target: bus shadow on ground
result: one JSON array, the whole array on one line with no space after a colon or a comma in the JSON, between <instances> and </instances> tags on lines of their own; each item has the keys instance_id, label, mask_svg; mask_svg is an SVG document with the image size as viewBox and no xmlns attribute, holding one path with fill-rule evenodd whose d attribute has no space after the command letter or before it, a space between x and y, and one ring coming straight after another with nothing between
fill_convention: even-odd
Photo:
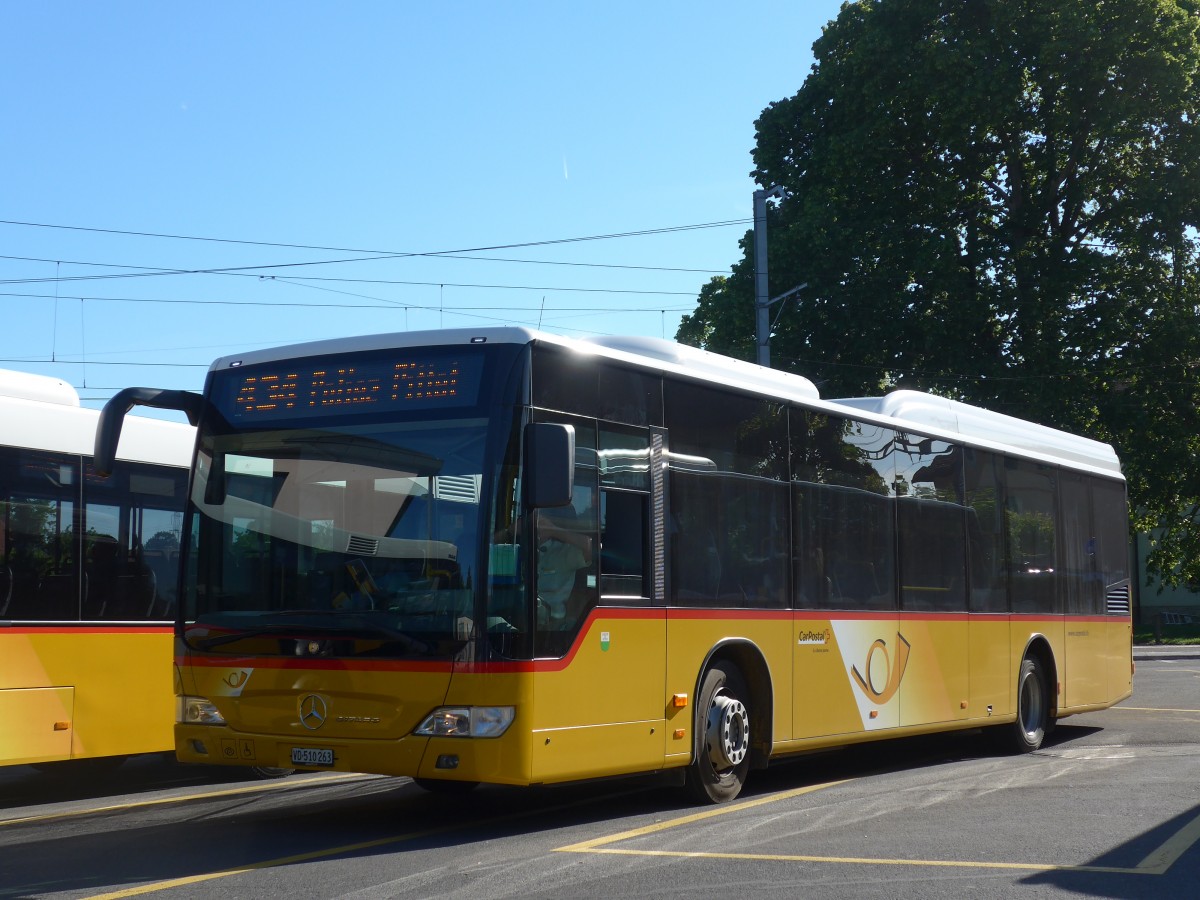
<instances>
[{"instance_id":1,"label":"bus shadow on ground","mask_svg":"<svg viewBox=\"0 0 1200 900\"><path fill-rule=\"evenodd\" d=\"M35 766L13 766L0 769L0 809L56 802L84 801L108 797L128 797L173 788L259 781L251 770L238 767L191 766L177 762L170 753L141 755L118 762L103 759L59 762Z\"/></svg>"},{"instance_id":2,"label":"bus shadow on ground","mask_svg":"<svg viewBox=\"0 0 1200 900\"><path fill-rule=\"evenodd\" d=\"M571 831L578 835L618 832L650 816L669 817L714 808L693 803L673 779L658 776L525 788L486 785L466 795L428 794L405 778L376 778L264 792L196 796L146 815L135 810L78 818L68 838L48 824L17 825L23 851L8 858L0 898L103 889L280 865L396 854L436 853L489 840ZM895 772L950 765L971 758L1000 758L992 734L966 732L890 740L792 758L753 773L741 800L847 778L864 779ZM66 799L134 793L184 785L228 784L232 778L253 779L235 769L182 766L167 758L132 760L105 778L104 785L61 785ZM1060 726L1047 741L1047 748L1068 746L1101 730L1084 726ZM1036 876L1043 883L1115 888L1100 878L1095 883L1079 873L1052 873ZM20 783L46 803L47 785L35 771ZM1155 845L1157 831L1139 839L1147 846ZM68 839L72 866L61 866ZM1128 851L1114 850L1113 858L1128 857ZM162 809L174 809L168 821L163 820ZM1147 886L1164 880L1141 878ZM1144 896L1117 892L1105 896Z\"/></svg>"}]
</instances>

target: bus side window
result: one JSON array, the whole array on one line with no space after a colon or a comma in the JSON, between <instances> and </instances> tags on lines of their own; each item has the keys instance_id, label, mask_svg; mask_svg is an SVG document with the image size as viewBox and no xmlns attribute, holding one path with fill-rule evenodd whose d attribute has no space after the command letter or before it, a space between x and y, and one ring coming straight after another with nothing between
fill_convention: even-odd
<instances>
[{"instance_id":1,"label":"bus side window","mask_svg":"<svg viewBox=\"0 0 1200 900\"><path fill-rule=\"evenodd\" d=\"M648 540L647 536L648 494L603 490L601 494L601 543L600 576L601 597L608 603L645 605L649 602L648 585L646 580Z\"/></svg>"}]
</instances>

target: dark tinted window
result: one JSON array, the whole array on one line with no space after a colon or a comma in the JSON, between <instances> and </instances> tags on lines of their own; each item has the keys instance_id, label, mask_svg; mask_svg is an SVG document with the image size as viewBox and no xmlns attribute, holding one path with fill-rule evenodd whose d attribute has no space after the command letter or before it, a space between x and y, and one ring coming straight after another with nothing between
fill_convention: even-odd
<instances>
[{"instance_id":1,"label":"dark tinted window","mask_svg":"<svg viewBox=\"0 0 1200 900\"><path fill-rule=\"evenodd\" d=\"M98 478L88 465L84 484L85 566L84 617L113 620L168 619L175 617L183 503L187 480L186 470L120 462L108 478Z\"/></svg>"},{"instance_id":2,"label":"dark tinted window","mask_svg":"<svg viewBox=\"0 0 1200 900\"><path fill-rule=\"evenodd\" d=\"M599 365L599 416L603 419L639 426L658 426L662 424L662 378L658 376L605 363Z\"/></svg>"},{"instance_id":3,"label":"dark tinted window","mask_svg":"<svg viewBox=\"0 0 1200 900\"><path fill-rule=\"evenodd\" d=\"M670 436L670 450L711 462L717 471L751 475L785 481L787 477L787 428L785 411L781 404L691 383L669 380L665 384L666 423Z\"/></svg>"},{"instance_id":4,"label":"dark tinted window","mask_svg":"<svg viewBox=\"0 0 1200 900\"><path fill-rule=\"evenodd\" d=\"M643 603L649 601L650 585L648 577L650 472L650 434L648 430L601 424L599 431L600 527L601 531L600 586L602 601L606 603Z\"/></svg>"},{"instance_id":5,"label":"dark tinted window","mask_svg":"<svg viewBox=\"0 0 1200 900\"><path fill-rule=\"evenodd\" d=\"M978 612L1006 612L1008 608L1007 584L1008 568L1005 540L1005 511L1003 499L1003 468L1000 458L990 452L966 447L963 452L967 517L967 536L970 589L969 609Z\"/></svg>"},{"instance_id":6,"label":"dark tinted window","mask_svg":"<svg viewBox=\"0 0 1200 900\"><path fill-rule=\"evenodd\" d=\"M787 457L787 420L781 405L701 385L669 380L665 385L665 411L669 441L670 555L669 566L671 590L675 604L733 607L781 607L786 605L788 564Z\"/></svg>"},{"instance_id":7,"label":"dark tinted window","mask_svg":"<svg viewBox=\"0 0 1200 900\"><path fill-rule=\"evenodd\" d=\"M79 563L79 521L80 475L78 458L32 450L0 448L0 501L3 505L0 580L0 614L1 618L36 620L77 620L80 616L82 585Z\"/></svg>"},{"instance_id":8,"label":"dark tinted window","mask_svg":"<svg viewBox=\"0 0 1200 900\"><path fill-rule=\"evenodd\" d=\"M600 568L600 589L602 601L608 604L646 603L649 599L650 586L646 577L648 548L648 524L649 494L626 491L602 490L600 509L601 547Z\"/></svg>"},{"instance_id":9,"label":"dark tinted window","mask_svg":"<svg viewBox=\"0 0 1200 900\"><path fill-rule=\"evenodd\" d=\"M1099 567L1091 498L1092 479L1077 473L1063 472L1060 476L1061 510L1061 565L1059 577L1065 611L1069 614L1095 615L1104 612L1104 579Z\"/></svg>"},{"instance_id":10,"label":"dark tinted window","mask_svg":"<svg viewBox=\"0 0 1200 900\"><path fill-rule=\"evenodd\" d=\"M930 611L960 611L966 609L966 580L965 511L963 503L962 453L960 448L941 440L897 433L895 451L901 603L903 609Z\"/></svg>"},{"instance_id":11,"label":"dark tinted window","mask_svg":"<svg viewBox=\"0 0 1200 900\"><path fill-rule=\"evenodd\" d=\"M894 435L890 429L844 418L794 411L791 424L794 490L795 603L798 607L883 610L896 608L894 561L895 532L893 511Z\"/></svg>"},{"instance_id":12,"label":"dark tinted window","mask_svg":"<svg viewBox=\"0 0 1200 900\"><path fill-rule=\"evenodd\" d=\"M534 344L532 356L532 403L536 407L595 418L599 411L599 370L595 358L566 351L554 345Z\"/></svg>"},{"instance_id":13,"label":"dark tinted window","mask_svg":"<svg viewBox=\"0 0 1200 900\"><path fill-rule=\"evenodd\" d=\"M597 454L597 431L594 424L578 418L538 416L541 421L558 421L571 424L576 432L576 461L574 490L571 504L565 507L537 510L537 525L534 544L537 597L537 636L535 651L538 656L561 656L569 647L582 622L598 601L599 513Z\"/></svg>"},{"instance_id":14,"label":"dark tinted window","mask_svg":"<svg viewBox=\"0 0 1200 900\"><path fill-rule=\"evenodd\" d=\"M79 457L0 447L0 618L55 621L88 620L163 620L173 617L186 471L117 461L111 476L101 480L88 468L80 479Z\"/></svg>"},{"instance_id":15,"label":"dark tinted window","mask_svg":"<svg viewBox=\"0 0 1200 900\"><path fill-rule=\"evenodd\" d=\"M1010 566L1010 584L1013 613L1052 613L1061 611L1056 588L1057 572L1060 565L1056 521L1057 497L1057 472L1053 467L1026 460L1006 458L1007 529Z\"/></svg>"},{"instance_id":16,"label":"dark tinted window","mask_svg":"<svg viewBox=\"0 0 1200 900\"><path fill-rule=\"evenodd\" d=\"M1113 602L1105 606L1114 614L1129 615L1128 581L1129 577L1128 514L1126 506L1125 485L1119 482L1096 480L1093 484L1093 516L1096 547L1097 568L1104 583L1105 592L1113 594Z\"/></svg>"}]
</instances>

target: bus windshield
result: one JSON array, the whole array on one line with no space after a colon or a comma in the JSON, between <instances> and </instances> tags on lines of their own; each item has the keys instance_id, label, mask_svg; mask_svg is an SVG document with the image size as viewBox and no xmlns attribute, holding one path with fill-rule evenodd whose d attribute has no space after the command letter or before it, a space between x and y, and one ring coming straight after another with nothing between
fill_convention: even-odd
<instances>
[{"instance_id":1,"label":"bus windshield","mask_svg":"<svg viewBox=\"0 0 1200 900\"><path fill-rule=\"evenodd\" d=\"M297 421L296 426L202 434L191 496L191 540L184 610L185 638L195 650L296 655L454 658L470 637L473 583L478 579L482 484L488 420L474 417L407 421L360 416L320 423Z\"/></svg>"}]
</instances>

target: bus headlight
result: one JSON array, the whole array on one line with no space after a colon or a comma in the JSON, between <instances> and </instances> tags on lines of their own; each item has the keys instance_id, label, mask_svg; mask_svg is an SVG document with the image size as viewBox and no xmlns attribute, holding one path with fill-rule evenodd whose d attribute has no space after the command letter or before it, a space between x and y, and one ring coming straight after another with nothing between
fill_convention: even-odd
<instances>
[{"instance_id":1,"label":"bus headlight","mask_svg":"<svg viewBox=\"0 0 1200 900\"><path fill-rule=\"evenodd\" d=\"M424 736L492 738L502 736L514 720L515 707L443 707L432 712L413 733Z\"/></svg>"},{"instance_id":2,"label":"bus headlight","mask_svg":"<svg viewBox=\"0 0 1200 900\"><path fill-rule=\"evenodd\" d=\"M225 725L226 721L217 708L212 702L202 697L190 696L177 696L176 722L180 724L218 725Z\"/></svg>"}]
</instances>

